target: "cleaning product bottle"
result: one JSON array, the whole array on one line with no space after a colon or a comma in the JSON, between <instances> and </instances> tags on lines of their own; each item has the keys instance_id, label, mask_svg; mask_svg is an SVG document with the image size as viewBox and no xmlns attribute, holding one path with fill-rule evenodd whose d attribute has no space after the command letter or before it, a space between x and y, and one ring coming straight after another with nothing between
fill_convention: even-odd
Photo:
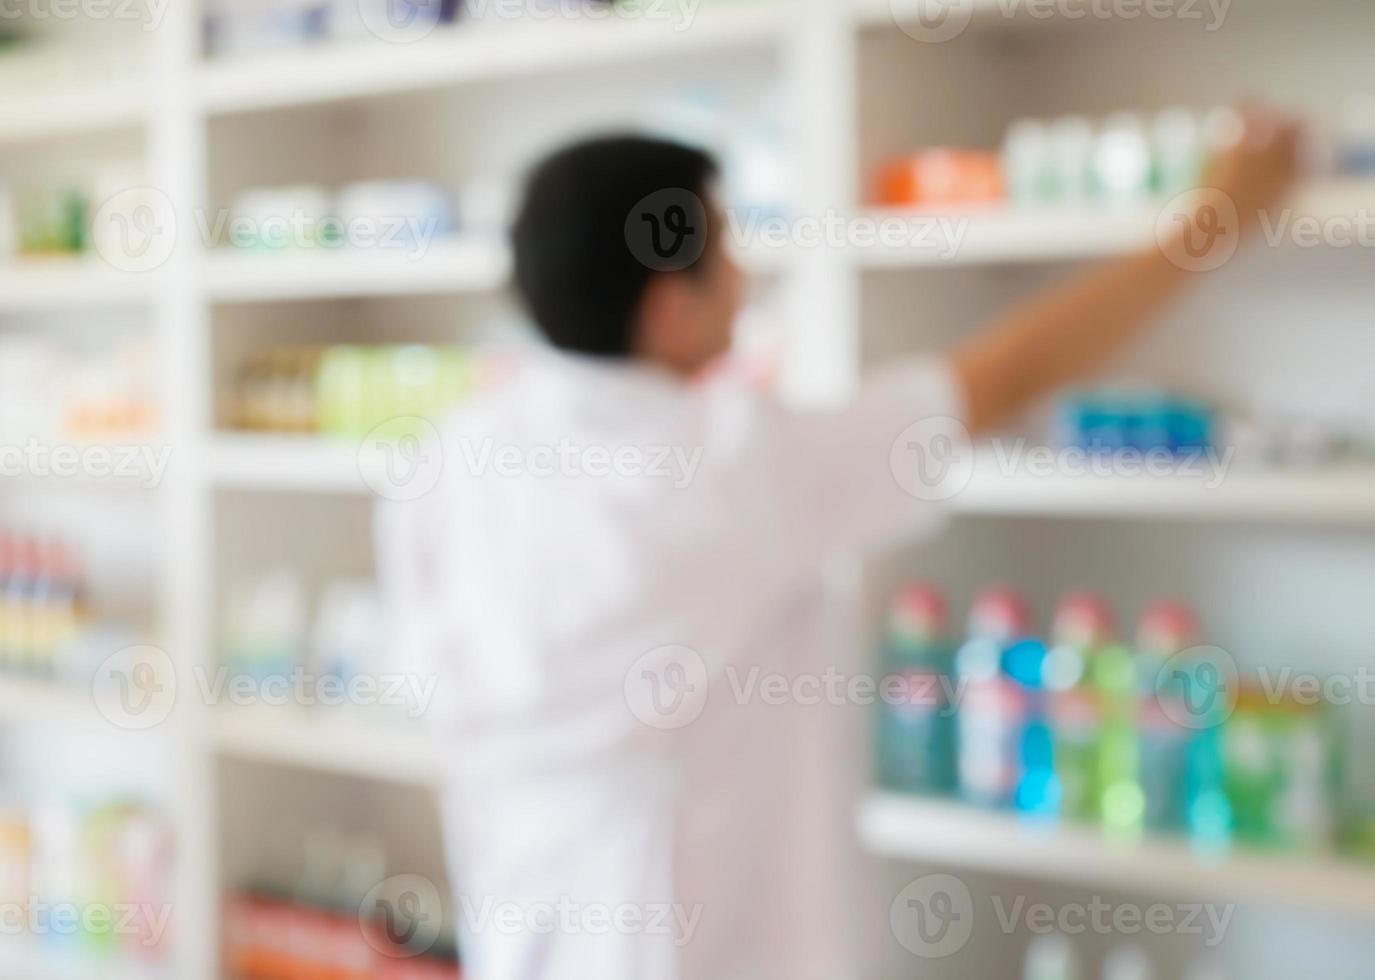
<instances>
[{"instance_id":1,"label":"cleaning product bottle","mask_svg":"<svg viewBox=\"0 0 1375 980\"><path fill-rule=\"evenodd\" d=\"M1022 689L1004 670L1004 652L1030 633L1030 615L1024 600L1014 591L996 586L982 593L971 607L969 637L956 656L956 671L961 700L957 714L958 772L961 795L969 801L983 806L1004 807L1013 804L1020 777L1021 736L1026 706Z\"/></svg>"},{"instance_id":2,"label":"cleaning product bottle","mask_svg":"<svg viewBox=\"0 0 1375 980\"><path fill-rule=\"evenodd\" d=\"M1017 809L1023 813L1042 816L1057 816L1061 808L1061 791L1055 765L1050 717L1048 712L1046 678L1049 651L1040 639L1029 638L1016 641L1003 654L1003 671L1020 687L1024 708L1017 740L1019 772L1014 802Z\"/></svg>"},{"instance_id":3,"label":"cleaning product bottle","mask_svg":"<svg viewBox=\"0 0 1375 980\"><path fill-rule=\"evenodd\" d=\"M1234 825L1232 804L1227 794L1224 734L1224 725L1239 699L1234 668L1230 671L1220 651L1206 646L1185 648L1168 661L1167 668L1158 674L1155 686L1159 703L1177 724L1186 729L1188 742L1185 769L1185 822L1194 847L1207 853L1225 849L1230 842Z\"/></svg>"},{"instance_id":4,"label":"cleaning product bottle","mask_svg":"<svg viewBox=\"0 0 1375 980\"><path fill-rule=\"evenodd\" d=\"M1096 654L1110 643L1115 632L1115 618L1109 604L1101 597L1091 592L1071 592L1064 596L1057 607L1052 630L1053 645L1050 651L1046 671L1056 772L1062 796L1062 813L1066 819L1086 822L1096 819L1098 787L1097 771L1098 745L1102 714L1097 691L1089 682L1089 665Z\"/></svg>"},{"instance_id":5,"label":"cleaning product bottle","mask_svg":"<svg viewBox=\"0 0 1375 980\"><path fill-rule=\"evenodd\" d=\"M1190 744L1195 732L1176 721L1183 716L1180 706L1167 704L1180 693L1163 674L1173 658L1199 643L1198 621L1187 605L1172 601L1160 601L1149 606L1139 618L1136 638L1138 695L1139 701L1140 773L1145 805L1144 823L1148 829L1165 832L1183 832L1188 826L1188 765Z\"/></svg>"},{"instance_id":6,"label":"cleaning product bottle","mask_svg":"<svg viewBox=\"0 0 1375 980\"><path fill-rule=\"evenodd\" d=\"M884 697L880 717L879 746L879 778L885 787L907 792L946 793L954 789L954 730L950 693L953 677L953 647L949 640L947 604L939 592L927 584L911 584L900 589L892 603L884 649Z\"/></svg>"},{"instance_id":7,"label":"cleaning product bottle","mask_svg":"<svg viewBox=\"0 0 1375 980\"><path fill-rule=\"evenodd\" d=\"M1132 651L1121 644L1110 644L1096 653L1089 665L1090 680L1097 694L1102 716L1097 753L1097 794L1099 814L1105 831L1112 835L1133 837L1139 835L1143 826L1145 806L1140 780L1140 756L1138 730L1137 666Z\"/></svg>"}]
</instances>

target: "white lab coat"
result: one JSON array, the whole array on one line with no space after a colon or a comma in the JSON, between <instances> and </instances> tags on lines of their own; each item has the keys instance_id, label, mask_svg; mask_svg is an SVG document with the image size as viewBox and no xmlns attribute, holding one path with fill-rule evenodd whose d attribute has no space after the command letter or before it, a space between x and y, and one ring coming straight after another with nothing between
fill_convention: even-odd
<instances>
[{"instance_id":1,"label":"white lab coat","mask_svg":"<svg viewBox=\"0 0 1375 980\"><path fill-rule=\"evenodd\" d=\"M850 922L883 928L886 905L871 912L854 890L863 865L851 842L854 795L869 777L862 698L834 697L849 676L871 671L866 651L844 649L844 636L826 635L820 576L828 557L931 529L938 510L905 492L891 471L893 441L914 421L960 415L958 392L945 365L926 361L884 374L841 412L796 415L727 380L690 388L653 369L538 354L507 383L446 420L442 428L442 478L423 498L379 505L377 547L382 588L392 610L398 663L437 676L439 690L429 714L443 747L446 831L466 975L473 980L837 980L857 972Z\"/></svg>"}]
</instances>

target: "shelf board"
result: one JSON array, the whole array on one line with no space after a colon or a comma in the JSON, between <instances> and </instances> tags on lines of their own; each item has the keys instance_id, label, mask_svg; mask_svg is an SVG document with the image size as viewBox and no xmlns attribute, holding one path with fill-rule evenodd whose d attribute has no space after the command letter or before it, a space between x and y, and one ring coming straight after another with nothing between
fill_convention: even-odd
<instances>
[{"instance_id":1,"label":"shelf board","mask_svg":"<svg viewBox=\"0 0 1375 980\"><path fill-rule=\"evenodd\" d=\"M669 19L619 19L480 24L443 28L414 44L389 44L376 41L322 43L269 55L232 57L203 65L197 87L201 107L211 115L346 101L518 76L533 76L601 66L645 62L763 46L782 37L783 5L760 1L703 7L689 26Z\"/></svg>"},{"instance_id":2,"label":"shelf board","mask_svg":"<svg viewBox=\"0 0 1375 980\"><path fill-rule=\"evenodd\" d=\"M994 205L970 211L870 211L868 216L876 219L897 218L922 223L915 227L939 229L939 235L921 237L912 245L858 249L856 262L861 269L927 269L991 265L1083 260L1129 254L1156 246L1155 231L1160 203L1118 207L1101 206L1019 207ZM1349 179L1317 183L1303 190L1290 205L1295 214L1325 219L1342 216L1353 217L1375 209L1375 181Z\"/></svg>"},{"instance_id":3,"label":"shelf board","mask_svg":"<svg viewBox=\"0 0 1375 980\"><path fill-rule=\"evenodd\" d=\"M109 132L141 126L146 122L146 94L134 81L120 81L100 88L50 91L42 93L6 93L0 100L0 146L57 138Z\"/></svg>"},{"instance_id":4,"label":"shelf board","mask_svg":"<svg viewBox=\"0 0 1375 980\"><path fill-rule=\"evenodd\" d=\"M859 836L872 852L888 857L969 869L986 873L1187 898L1217 898L1299 905L1369 917L1375 910L1375 868L1333 855L1303 855L1240 851L1208 857L1196 853L1186 842L1160 839L1132 843L1111 841L1089 827L1063 827L1030 823L1013 814L983 811L956 802L880 793L864 801L858 815Z\"/></svg>"},{"instance_id":5,"label":"shelf board","mask_svg":"<svg viewBox=\"0 0 1375 980\"><path fill-rule=\"evenodd\" d=\"M222 434L214 439L209 457L209 471L212 484L222 488L250 490L336 494L363 494L368 490L359 470L358 445L348 440L334 440L310 435Z\"/></svg>"},{"instance_id":6,"label":"shelf board","mask_svg":"<svg viewBox=\"0 0 1375 980\"><path fill-rule=\"evenodd\" d=\"M117 270L93 255L70 258L17 258L0 264L0 313L36 313L81 310L101 310L113 307L138 307L151 303L155 273L136 273Z\"/></svg>"},{"instance_id":7,"label":"shelf board","mask_svg":"<svg viewBox=\"0 0 1375 980\"><path fill-rule=\"evenodd\" d=\"M506 283L510 265L508 250L495 242L452 240L434 243L420 255L412 255L409 249L326 249L303 251L261 252L222 250L205 256L206 289L212 302L228 303L399 295L445 294L496 290Z\"/></svg>"},{"instance_id":8,"label":"shelf board","mask_svg":"<svg viewBox=\"0 0 1375 980\"><path fill-rule=\"evenodd\" d=\"M103 720L98 713L89 687L77 688L38 678L0 673L0 724L28 725L49 724L103 724Z\"/></svg>"},{"instance_id":9,"label":"shelf board","mask_svg":"<svg viewBox=\"0 0 1375 980\"><path fill-rule=\"evenodd\" d=\"M388 724L385 720L365 721L347 713L321 709L317 713L287 709L223 708L212 713L214 746L222 756L309 770L392 782L428 784L434 781L437 772L436 755L428 736L403 724Z\"/></svg>"},{"instance_id":10,"label":"shelf board","mask_svg":"<svg viewBox=\"0 0 1375 980\"><path fill-rule=\"evenodd\" d=\"M20 937L6 936L0 943L0 980L162 980L170 976L170 970L153 963L147 963L118 958L103 959L46 948L39 943Z\"/></svg>"},{"instance_id":11,"label":"shelf board","mask_svg":"<svg viewBox=\"0 0 1375 980\"><path fill-rule=\"evenodd\" d=\"M1071 517L1076 518L1177 519L1278 522L1282 523L1375 524L1375 465L1343 464L1304 470L1267 469L1247 471L1234 466L1218 482L1210 475L1040 475L1021 469L1005 475L990 452L980 450L967 486L948 500L951 511L962 515Z\"/></svg>"}]
</instances>

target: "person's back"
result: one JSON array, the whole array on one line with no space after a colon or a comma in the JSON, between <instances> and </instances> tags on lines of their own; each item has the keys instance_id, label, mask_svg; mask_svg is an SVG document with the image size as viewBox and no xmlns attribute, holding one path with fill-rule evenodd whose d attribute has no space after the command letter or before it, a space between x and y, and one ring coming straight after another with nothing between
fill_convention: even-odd
<instances>
[{"instance_id":1,"label":"person's back","mask_svg":"<svg viewBox=\"0 0 1375 980\"><path fill-rule=\"evenodd\" d=\"M723 379L695 380L729 345L741 278L720 241L720 212L710 204L711 161L697 151L629 137L583 144L550 158L533 176L515 234L517 283L536 321L559 352L529 357L509 382L445 422L431 457L443 463L437 485L418 499L381 505L378 522L379 575L394 619L396 656L439 680L431 715L444 745L445 818L466 974L474 980L833 980L858 969L845 932L865 896L846 887L861 867L848 842L852 792L866 780L860 718L877 693L859 651L845 650L826 616L820 577L830 556L928 532L937 516L914 473L933 442L984 430L1036 396L1082 373L1137 331L1184 277L1157 254L1125 259L1033 303L946 360L897 367L865 385L850 404L831 414L795 415ZM1268 205L1292 176L1294 132L1281 127L1265 143L1232 156L1230 184L1242 214Z\"/></svg>"},{"instance_id":2,"label":"person's back","mask_svg":"<svg viewBox=\"0 0 1375 980\"><path fill-rule=\"evenodd\" d=\"M854 689L863 660L836 663L828 650L820 572L826 555L879 525L924 517L888 473L863 473L861 459L888 460L863 434L836 424L832 445L818 444L816 419L806 425L726 380L690 388L653 369L628 370L552 356L531 359L501 391L444 424L442 482L424 500L398 505L385 518L383 542L422 559L439 594L414 593L440 665L435 712L445 736L451 858L460 893L464 948L478 977L797 978L839 976L846 948L840 924L854 908L845 880L855 873L845 825L862 772ZM936 415L951 411L940 373L931 369L887 404L904 413L925 399ZM838 477L873 488L868 496L803 478L816 452L827 453Z\"/></svg>"}]
</instances>

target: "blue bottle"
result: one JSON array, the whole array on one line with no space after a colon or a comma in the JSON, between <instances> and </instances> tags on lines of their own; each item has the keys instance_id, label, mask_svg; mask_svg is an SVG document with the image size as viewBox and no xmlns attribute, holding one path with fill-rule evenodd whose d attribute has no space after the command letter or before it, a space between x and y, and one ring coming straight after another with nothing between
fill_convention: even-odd
<instances>
[{"instance_id":1,"label":"blue bottle","mask_svg":"<svg viewBox=\"0 0 1375 980\"><path fill-rule=\"evenodd\" d=\"M1060 810L1062 793L1055 765L1054 739L1049 712L1047 674L1049 655L1047 647L1040 639L1018 640L1003 653L1003 671L1021 687L1024 710L1018 737L1019 776L1014 796L1014 804L1018 811L1035 816L1057 816Z\"/></svg>"}]
</instances>

